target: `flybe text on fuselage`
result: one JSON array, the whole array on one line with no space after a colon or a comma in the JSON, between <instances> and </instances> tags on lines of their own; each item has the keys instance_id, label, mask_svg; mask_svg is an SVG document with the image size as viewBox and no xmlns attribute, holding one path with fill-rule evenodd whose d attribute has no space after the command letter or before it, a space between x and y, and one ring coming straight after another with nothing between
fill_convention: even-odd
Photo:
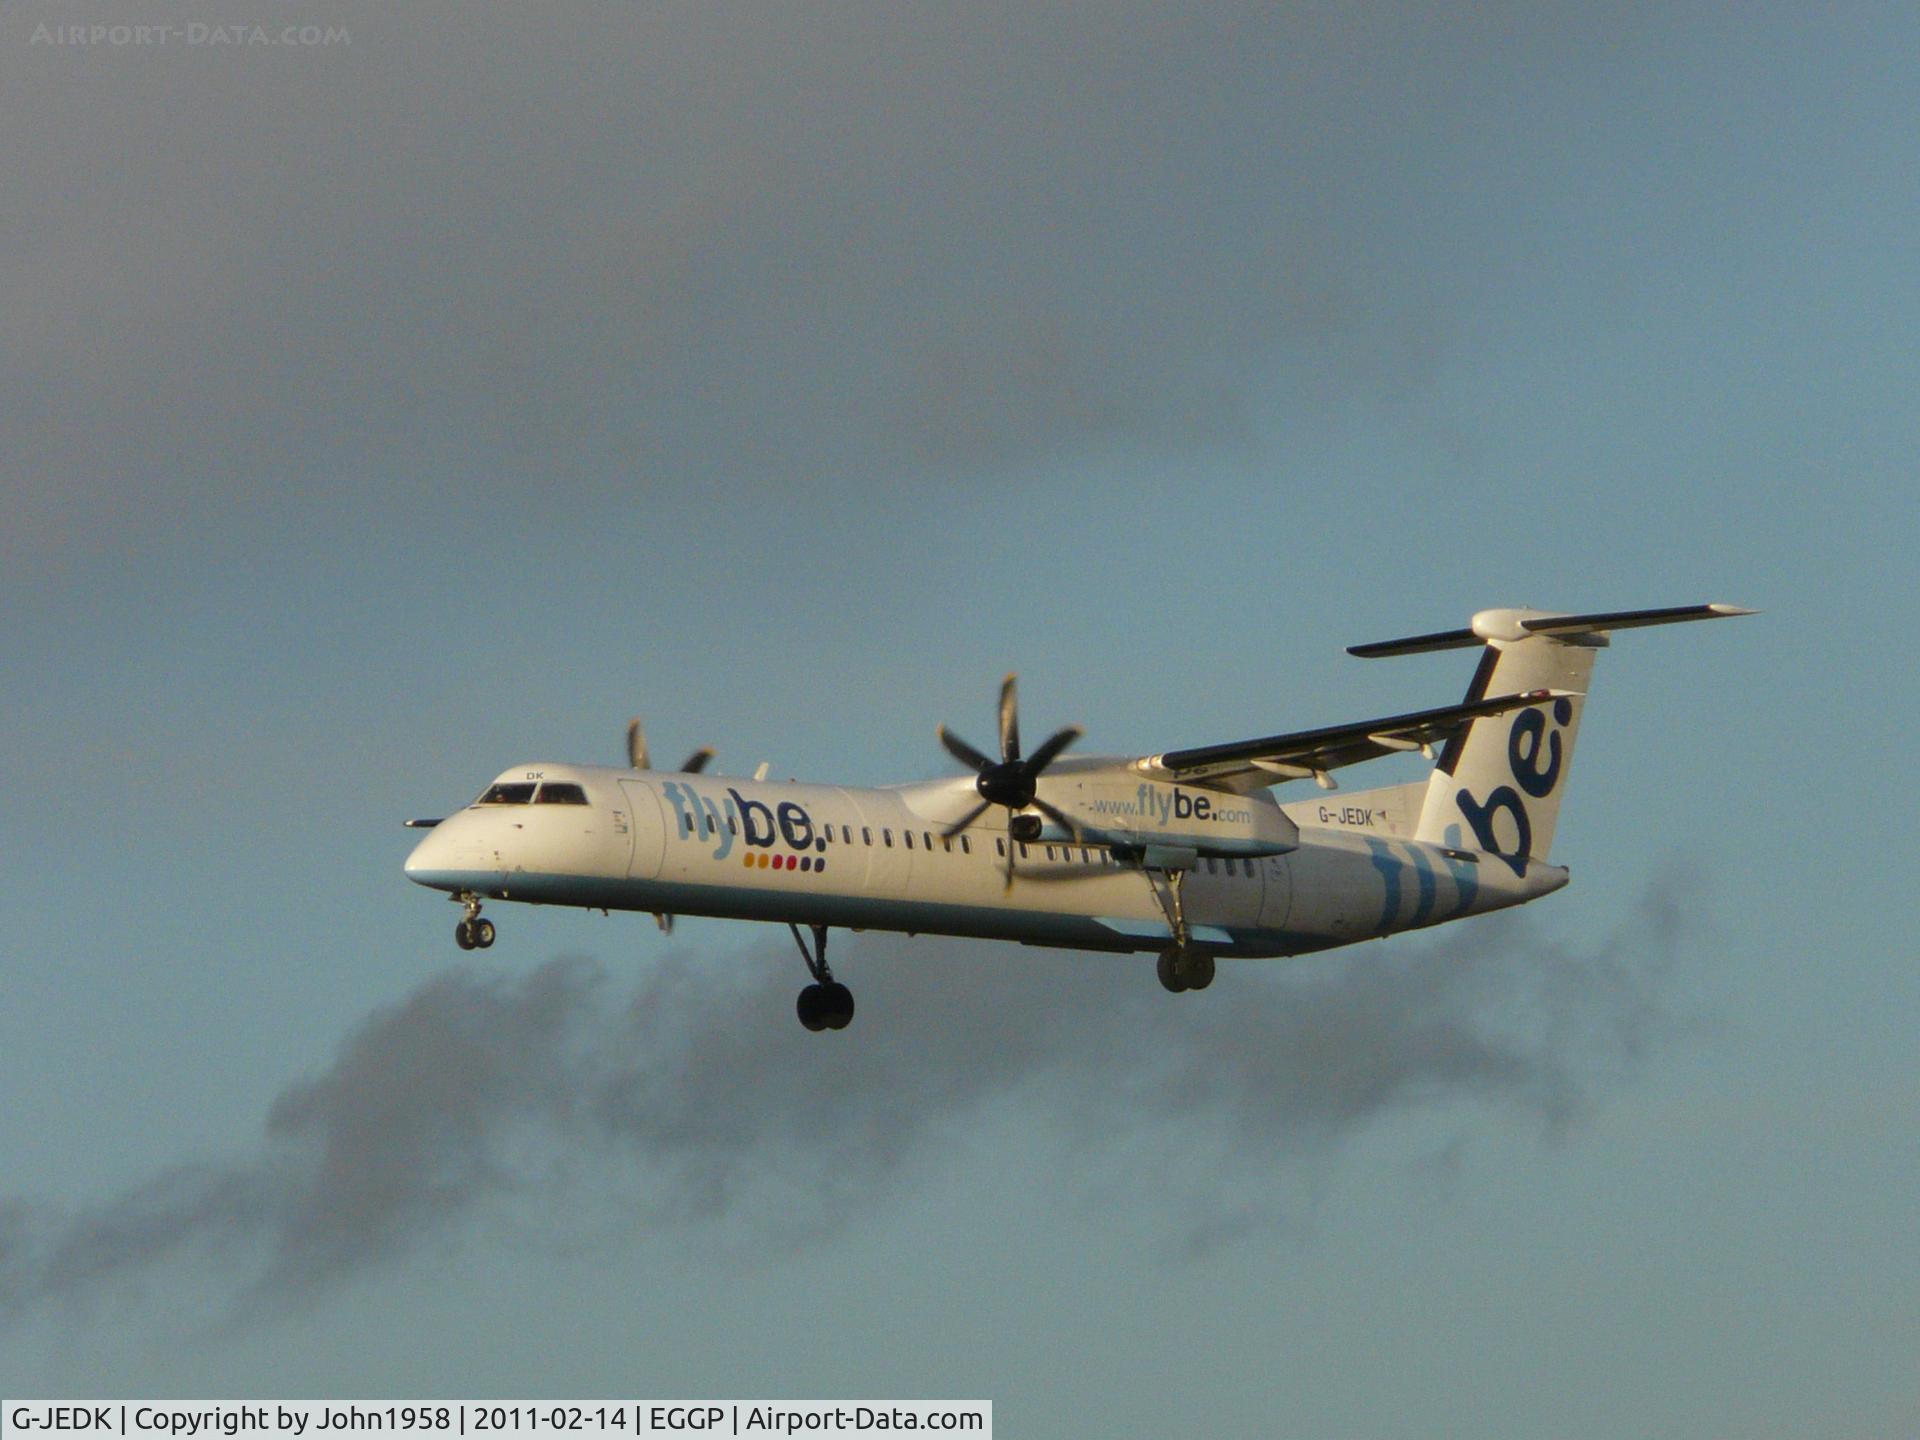
<instances>
[{"instance_id":1,"label":"flybe text on fuselage","mask_svg":"<svg viewBox=\"0 0 1920 1440\"><path fill-rule=\"evenodd\" d=\"M745 797L733 786L724 787L717 799L686 782L670 781L662 784L662 793L675 812L675 835L682 839L713 840L712 858L723 859L732 853L736 842L763 850L783 843L797 853L826 849L826 841L805 806L791 799L770 803Z\"/></svg>"}]
</instances>

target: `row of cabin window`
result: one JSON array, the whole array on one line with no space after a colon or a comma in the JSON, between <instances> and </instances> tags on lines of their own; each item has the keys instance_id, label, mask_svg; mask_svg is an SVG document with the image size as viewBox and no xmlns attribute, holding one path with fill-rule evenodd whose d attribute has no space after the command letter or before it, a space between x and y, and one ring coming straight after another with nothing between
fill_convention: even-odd
<instances>
[{"instance_id":1,"label":"row of cabin window","mask_svg":"<svg viewBox=\"0 0 1920 1440\"><path fill-rule=\"evenodd\" d=\"M710 812L701 816L699 829L704 836L711 837L717 833L715 818ZM683 814L680 820L681 835L685 837L694 834L694 820ZM840 843L852 845L852 826L839 825ZM834 842L835 826L830 823L821 827L822 838L828 843ZM894 843L893 830L884 827L881 831L883 847L892 848ZM923 831L921 837L923 847L930 852L935 845L931 832ZM861 827L861 843L871 846L873 842L872 828ZM970 836L961 835L957 840L963 853L971 854ZM729 813L725 821L729 834L738 835L736 818ZM913 831L902 831L905 849L915 849ZM942 848L949 853L953 851L954 839L943 837L941 841Z\"/></svg>"},{"instance_id":2,"label":"row of cabin window","mask_svg":"<svg viewBox=\"0 0 1920 1440\"><path fill-rule=\"evenodd\" d=\"M1241 866L1246 877L1251 878L1256 874L1253 859L1215 861L1211 856L1204 862L1209 874L1234 875L1236 863ZM1080 863L1107 865L1116 863L1108 851L1095 847L1079 847ZM1057 860L1072 863L1074 846L1044 846L1047 861ZM710 838L717 832L714 816L709 813L701 817L701 832ZM839 828L841 844L853 844L852 827L842 824ZM893 848L893 833L889 826L880 831L884 848ZM694 823L691 817L681 816L682 836L693 834ZM931 853L935 839L928 830L921 834L922 847ZM971 854L970 837L962 833L957 839L962 853ZM861 827L861 844L873 845L872 827ZM832 844L835 827L830 823L821 827L823 839ZM1006 840L995 836L995 855L1005 857ZM914 850L914 832L902 831L905 849ZM946 853L952 853L954 838L942 837L941 846ZM725 820L730 834L738 834L735 818L730 814ZM1031 851L1028 843L1019 843L1020 858L1031 858Z\"/></svg>"}]
</instances>

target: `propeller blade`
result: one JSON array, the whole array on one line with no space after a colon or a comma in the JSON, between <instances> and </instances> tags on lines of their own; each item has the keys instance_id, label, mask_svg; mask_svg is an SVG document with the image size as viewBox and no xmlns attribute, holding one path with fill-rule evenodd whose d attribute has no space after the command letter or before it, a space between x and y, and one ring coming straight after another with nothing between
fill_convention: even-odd
<instances>
[{"instance_id":1,"label":"propeller blade","mask_svg":"<svg viewBox=\"0 0 1920 1440\"><path fill-rule=\"evenodd\" d=\"M1036 775L1043 770L1063 751L1081 737L1083 732L1078 726L1067 726L1051 735L1026 761L1029 770Z\"/></svg>"},{"instance_id":2,"label":"propeller blade","mask_svg":"<svg viewBox=\"0 0 1920 1440\"><path fill-rule=\"evenodd\" d=\"M681 773L697 774L702 772L715 755L715 750L709 746L702 746L690 755L680 768Z\"/></svg>"},{"instance_id":3,"label":"propeller blade","mask_svg":"<svg viewBox=\"0 0 1920 1440\"><path fill-rule=\"evenodd\" d=\"M1018 729L1016 676L1010 672L1005 678L1001 688L998 717L1000 746L1003 761L1014 761L1020 759L1020 742Z\"/></svg>"},{"instance_id":4,"label":"propeller blade","mask_svg":"<svg viewBox=\"0 0 1920 1440\"><path fill-rule=\"evenodd\" d=\"M651 770L649 750L641 719L634 716L627 729L627 752L630 768L638 770Z\"/></svg>"},{"instance_id":5,"label":"propeller blade","mask_svg":"<svg viewBox=\"0 0 1920 1440\"><path fill-rule=\"evenodd\" d=\"M977 771L983 770L995 763L941 725L936 733L942 744L954 757Z\"/></svg>"},{"instance_id":6,"label":"propeller blade","mask_svg":"<svg viewBox=\"0 0 1920 1440\"><path fill-rule=\"evenodd\" d=\"M1076 843L1084 843L1084 835L1078 822L1047 802L1036 797L1031 804L1068 833Z\"/></svg>"},{"instance_id":7,"label":"propeller blade","mask_svg":"<svg viewBox=\"0 0 1920 1440\"><path fill-rule=\"evenodd\" d=\"M941 833L943 839L951 839L967 829L979 819L991 806L991 802L983 800L959 820L945 827Z\"/></svg>"}]
</instances>

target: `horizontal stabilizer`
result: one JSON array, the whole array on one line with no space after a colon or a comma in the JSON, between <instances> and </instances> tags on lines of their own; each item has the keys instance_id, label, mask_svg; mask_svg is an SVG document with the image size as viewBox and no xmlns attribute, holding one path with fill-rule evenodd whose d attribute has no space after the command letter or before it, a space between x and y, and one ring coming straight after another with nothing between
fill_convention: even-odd
<instances>
[{"instance_id":1,"label":"horizontal stabilizer","mask_svg":"<svg viewBox=\"0 0 1920 1440\"><path fill-rule=\"evenodd\" d=\"M1476 614L1470 627L1348 647L1350 654L1362 658L1381 658L1476 646L1486 643L1510 643L1536 635L1560 638L1603 635L1613 630L1755 614L1757 610L1717 603L1641 610L1564 614L1517 609L1486 610Z\"/></svg>"},{"instance_id":2,"label":"horizontal stabilizer","mask_svg":"<svg viewBox=\"0 0 1920 1440\"><path fill-rule=\"evenodd\" d=\"M1757 614L1755 610L1724 604L1700 605L1523 619L1519 623L1527 633L1553 635L1592 633L1672 623Z\"/></svg>"},{"instance_id":3,"label":"horizontal stabilizer","mask_svg":"<svg viewBox=\"0 0 1920 1440\"><path fill-rule=\"evenodd\" d=\"M1348 647L1348 653L1360 658L1380 658L1477 646L1485 643L1470 627Z\"/></svg>"}]
</instances>

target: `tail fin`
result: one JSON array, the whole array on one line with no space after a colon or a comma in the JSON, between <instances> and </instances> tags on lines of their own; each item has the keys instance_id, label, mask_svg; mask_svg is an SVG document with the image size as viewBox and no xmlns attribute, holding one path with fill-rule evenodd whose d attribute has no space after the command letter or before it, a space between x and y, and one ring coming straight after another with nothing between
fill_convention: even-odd
<instances>
[{"instance_id":1,"label":"tail fin","mask_svg":"<svg viewBox=\"0 0 1920 1440\"><path fill-rule=\"evenodd\" d=\"M1607 647L1609 630L1756 613L1733 606L1708 605L1581 615L1506 609L1479 612L1469 628L1356 647L1351 652L1371 658L1485 644L1481 661L1468 692L1468 700L1540 689L1576 692L1533 707L1476 720L1446 745L1430 779L1414 838L1445 846L1493 853L1523 876L1529 859L1544 860L1548 855L1597 649Z\"/></svg>"}]
</instances>

